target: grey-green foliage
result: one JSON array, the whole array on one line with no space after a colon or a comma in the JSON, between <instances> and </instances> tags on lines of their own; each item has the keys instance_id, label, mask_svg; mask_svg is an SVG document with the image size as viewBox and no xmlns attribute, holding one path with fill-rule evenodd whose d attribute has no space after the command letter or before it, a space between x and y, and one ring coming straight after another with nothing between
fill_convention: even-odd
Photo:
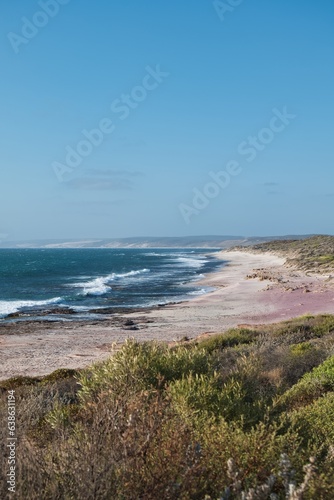
<instances>
[{"instance_id":1,"label":"grey-green foliage","mask_svg":"<svg viewBox=\"0 0 334 500\"><path fill-rule=\"evenodd\" d=\"M199 347L188 348L182 346L172 349L154 342L146 343L138 343L129 339L120 351L116 352L109 360L94 366L93 370L85 371L79 381L82 387L81 393L82 397L90 396L105 389L120 393L129 391L133 392L153 388L163 388L170 382L192 373L201 374L206 374L213 370L213 364L211 359L203 349Z\"/></svg>"}]
</instances>

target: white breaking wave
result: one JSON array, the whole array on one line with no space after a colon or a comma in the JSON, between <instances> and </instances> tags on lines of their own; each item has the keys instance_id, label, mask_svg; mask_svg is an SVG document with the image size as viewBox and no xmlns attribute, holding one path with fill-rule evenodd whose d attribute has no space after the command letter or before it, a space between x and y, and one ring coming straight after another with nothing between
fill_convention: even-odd
<instances>
[{"instance_id":1,"label":"white breaking wave","mask_svg":"<svg viewBox=\"0 0 334 500\"><path fill-rule=\"evenodd\" d=\"M8 315L8 314L12 314L17 312L24 308L28 308L55 304L60 302L63 299L60 297L47 300L23 301L25 300L0 301L0 317L4 317Z\"/></svg>"},{"instance_id":2,"label":"white breaking wave","mask_svg":"<svg viewBox=\"0 0 334 500\"><path fill-rule=\"evenodd\" d=\"M130 278L141 274L150 272L150 269L143 269L141 270L132 271L125 273L121 274L113 273L109 275L103 277L99 277L89 281L85 282L75 283L67 286L78 288L82 288L82 292L79 293L86 296L89 295L98 296L103 295L107 293L112 289L111 284L119 279L126 278Z\"/></svg>"},{"instance_id":3,"label":"white breaking wave","mask_svg":"<svg viewBox=\"0 0 334 500\"><path fill-rule=\"evenodd\" d=\"M108 281L110 281L106 278L101 277L90 281L85 284L84 283L80 283L74 286L83 287L83 291L82 294L85 295L96 295L94 296L102 295L106 293L110 290L110 286L108 286Z\"/></svg>"},{"instance_id":4,"label":"white breaking wave","mask_svg":"<svg viewBox=\"0 0 334 500\"><path fill-rule=\"evenodd\" d=\"M188 293L188 295L195 296L200 296L206 294L212 290L208 288L201 288L203 289L196 290Z\"/></svg>"},{"instance_id":5,"label":"white breaking wave","mask_svg":"<svg viewBox=\"0 0 334 500\"><path fill-rule=\"evenodd\" d=\"M208 260L202 255L198 255L198 257L194 256L195 251L191 251L186 254L184 253L162 253L150 252L145 254L145 256L150 256L165 257L174 262L179 262L181 268L183 266L195 268L199 268L203 267ZM193 256L189 256L190 253Z\"/></svg>"},{"instance_id":6,"label":"white breaking wave","mask_svg":"<svg viewBox=\"0 0 334 500\"><path fill-rule=\"evenodd\" d=\"M179 262L183 265L187 265L188 267L199 268L203 267L207 261L207 259L200 258L186 257L178 257L177 260Z\"/></svg>"},{"instance_id":7,"label":"white breaking wave","mask_svg":"<svg viewBox=\"0 0 334 500\"><path fill-rule=\"evenodd\" d=\"M150 271L150 270L145 268L145 269L133 271L127 272L129 273L119 274L113 274L114 278L121 278L134 276L145 273L149 273Z\"/></svg>"}]
</instances>

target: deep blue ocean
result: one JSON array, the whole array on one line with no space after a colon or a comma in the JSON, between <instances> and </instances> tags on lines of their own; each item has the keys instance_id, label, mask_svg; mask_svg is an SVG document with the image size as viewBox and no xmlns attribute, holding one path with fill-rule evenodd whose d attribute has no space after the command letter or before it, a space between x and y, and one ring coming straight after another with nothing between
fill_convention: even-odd
<instances>
[{"instance_id":1,"label":"deep blue ocean","mask_svg":"<svg viewBox=\"0 0 334 500\"><path fill-rule=\"evenodd\" d=\"M223 263L217 256L218 249L149 249L0 249L0 320L4 321L15 314L20 317L35 319L41 316L48 319L57 319L61 318L70 320L97 318L103 312L122 309L150 307L188 300L192 297L207 293L210 289L199 284L199 280L205 275L221 267ZM68 311L74 314L61 314Z\"/></svg>"}]
</instances>

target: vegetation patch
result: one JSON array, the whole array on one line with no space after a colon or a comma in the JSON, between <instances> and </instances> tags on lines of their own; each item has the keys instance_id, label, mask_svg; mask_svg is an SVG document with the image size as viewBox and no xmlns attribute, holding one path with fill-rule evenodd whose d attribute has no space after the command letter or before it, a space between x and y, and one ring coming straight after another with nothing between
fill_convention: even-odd
<instances>
[{"instance_id":1,"label":"vegetation patch","mask_svg":"<svg viewBox=\"0 0 334 500\"><path fill-rule=\"evenodd\" d=\"M14 387L20 443L17 463L20 479L17 483L16 498L75 499L155 500L160 497L167 500L268 499L334 499L334 394L333 315L304 317L278 324L230 330L226 333L169 347L155 342L140 343L129 340L107 360L80 371L59 370L46 377L12 379L2 383L0 414L2 421L6 421L6 391ZM6 457L6 427L1 426L0 452ZM0 498L6 498L6 484L0 486ZM1 474L6 475L5 462Z\"/></svg>"},{"instance_id":2,"label":"vegetation patch","mask_svg":"<svg viewBox=\"0 0 334 500\"><path fill-rule=\"evenodd\" d=\"M232 329L225 333L211 336L205 340L202 340L200 343L201 348L205 349L209 354L216 350L222 350L231 347L248 344L254 342L259 333L258 331L246 329L240 328L242 329Z\"/></svg>"},{"instance_id":3,"label":"vegetation patch","mask_svg":"<svg viewBox=\"0 0 334 500\"><path fill-rule=\"evenodd\" d=\"M329 273L334 271L334 236L318 235L312 237L300 240L275 240L245 248L243 247L236 247L241 250L260 252L271 252L282 256L287 259L286 263L290 265L306 271L310 271L322 273Z\"/></svg>"}]
</instances>

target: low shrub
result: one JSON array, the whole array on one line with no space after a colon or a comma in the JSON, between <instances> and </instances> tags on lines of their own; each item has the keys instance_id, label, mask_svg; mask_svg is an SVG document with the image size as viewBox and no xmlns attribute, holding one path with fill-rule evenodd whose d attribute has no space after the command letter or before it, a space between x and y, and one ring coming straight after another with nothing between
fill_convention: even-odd
<instances>
[{"instance_id":1,"label":"low shrub","mask_svg":"<svg viewBox=\"0 0 334 500\"><path fill-rule=\"evenodd\" d=\"M334 392L329 392L308 405L293 411L288 415L288 419L289 423L302 438L306 446L310 448L314 447L315 453L320 453L321 448L327 451L334 443Z\"/></svg>"},{"instance_id":2,"label":"low shrub","mask_svg":"<svg viewBox=\"0 0 334 500\"><path fill-rule=\"evenodd\" d=\"M279 398L279 405L287 409L291 409L309 404L318 398L330 391L334 391L334 356L332 356L315 368L310 372L305 374L297 384L296 384Z\"/></svg>"},{"instance_id":3,"label":"low shrub","mask_svg":"<svg viewBox=\"0 0 334 500\"><path fill-rule=\"evenodd\" d=\"M91 369L86 371L81 375L79 380L81 387L80 395L84 398L97 394L105 389L111 389L119 394L144 390L150 388L162 388L168 383L190 373L205 374L212 370L212 362L203 348L195 346L191 349L181 346L172 350L165 345L160 345L156 343L138 343L131 340L126 342L122 349L117 352L107 361L96 365Z\"/></svg>"},{"instance_id":4,"label":"low shrub","mask_svg":"<svg viewBox=\"0 0 334 500\"><path fill-rule=\"evenodd\" d=\"M259 332L252 330L241 328L243 329L233 329L229 330L225 333L211 336L207 339L200 342L201 348L205 349L208 353L212 353L213 351L227 349L225 348L241 345L245 345L253 343L256 339L259 334Z\"/></svg>"}]
</instances>

